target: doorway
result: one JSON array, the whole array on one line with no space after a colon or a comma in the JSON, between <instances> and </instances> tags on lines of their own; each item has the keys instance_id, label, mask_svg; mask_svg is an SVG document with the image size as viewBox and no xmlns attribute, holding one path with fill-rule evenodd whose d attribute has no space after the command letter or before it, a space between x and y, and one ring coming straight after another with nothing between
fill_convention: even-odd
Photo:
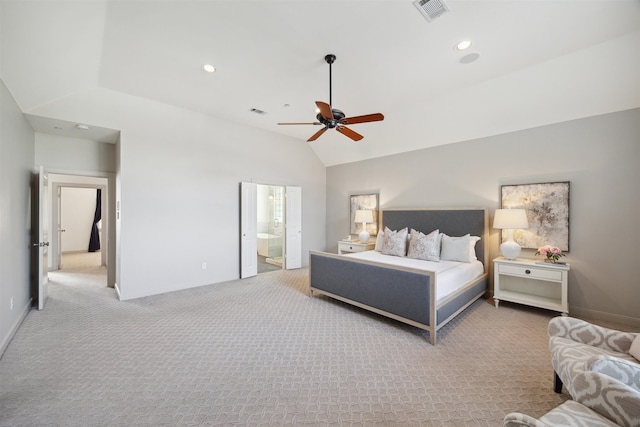
<instances>
[{"instance_id":1,"label":"doorway","mask_svg":"<svg viewBox=\"0 0 640 427\"><path fill-rule=\"evenodd\" d=\"M70 276L66 278L74 282L73 275L96 285L113 288L115 284L115 208L114 179L111 175L100 177L49 173L51 217L51 252L49 268L49 274L59 279L59 272ZM89 252L90 237L98 203L98 190L100 190L100 220L96 224L95 231L99 238L100 248L93 247L94 252Z\"/></svg>"},{"instance_id":2,"label":"doorway","mask_svg":"<svg viewBox=\"0 0 640 427\"><path fill-rule=\"evenodd\" d=\"M258 263L258 273L283 269L284 222L285 199L284 198L285 190L284 186L268 185L257 184L257 241Z\"/></svg>"},{"instance_id":3,"label":"doorway","mask_svg":"<svg viewBox=\"0 0 640 427\"><path fill-rule=\"evenodd\" d=\"M105 244L102 229L102 205L100 200L102 191L100 188L64 186L59 189L59 217L58 234L59 232L57 266L59 270L72 270L81 268L98 267L103 265L102 250ZM94 223L97 215L100 220ZM92 246L92 239L95 241Z\"/></svg>"},{"instance_id":4,"label":"doorway","mask_svg":"<svg viewBox=\"0 0 640 427\"><path fill-rule=\"evenodd\" d=\"M274 266L276 270L301 268L302 262L302 234L301 187L291 186L263 185L247 182L240 182L240 277L245 278L254 276L260 272L266 272L268 266ZM265 261L263 267L259 272L258 261L258 256ZM257 196L259 186L261 195Z\"/></svg>"}]
</instances>

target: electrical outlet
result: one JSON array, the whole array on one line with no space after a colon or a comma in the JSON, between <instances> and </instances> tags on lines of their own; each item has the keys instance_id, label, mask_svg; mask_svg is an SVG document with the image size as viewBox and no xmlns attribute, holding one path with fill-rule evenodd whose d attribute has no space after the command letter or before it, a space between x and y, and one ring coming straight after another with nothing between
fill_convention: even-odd
<instances>
[{"instance_id":1,"label":"electrical outlet","mask_svg":"<svg viewBox=\"0 0 640 427\"><path fill-rule=\"evenodd\" d=\"M201 266L202 270L206 270L207 268L207 263L205 262L203 262Z\"/></svg>"},{"instance_id":2,"label":"electrical outlet","mask_svg":"<svg viewBox=\"0 0 640 427\"><path fill-rule=\"evenodd\" d=\"M15 298L11 297L10 302L10 309L13 310L14 304L14 299Z\"/></svg>"}]
</instances>

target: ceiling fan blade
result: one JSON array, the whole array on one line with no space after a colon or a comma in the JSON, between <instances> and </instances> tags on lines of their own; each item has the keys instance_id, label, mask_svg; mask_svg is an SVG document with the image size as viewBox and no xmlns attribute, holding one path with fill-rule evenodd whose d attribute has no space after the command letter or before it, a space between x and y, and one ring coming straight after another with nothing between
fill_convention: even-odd
<instances>
[{"instance_id":1,"label":"ceiling fan blade","mask_svg":"<svg viewBox=\"0 0 640 427\"><path fill-rule=\"evenodd\" d=\"M355 141L359 141L359 140L363 139L363 136L352 130L344 126L337 126L336 129L339 132Z\"/></svg>"},{"instance_id":2,"label":"ceiling fan blade","mask_svg":"<svg viewBox=\"0 0 640 427\"><path fill-rule=\"evenodd\" d=\"M310 142L314 141L324 133L324 132L329 128L325 127L321 129L308 139L307 141Z\"/></svg>"},{"instance_id":3,"label":"ceiling fan blade","mask_svg":"<svg viewBox=\"0 0 640 427\"><path fill-rule=\"evenodd\" d=\"M277 123L277 125L321 125L321 123L319 122L287 122L283 123Z\"/></svg>"},{"instance_id":4,"label":"ceiling fan blade","mask_svg":"<svg viewBox=\"0 0 640 427\"><path fill-rule=\"evenodd\" d=\"M328 120L334 120L334 117L330 105L320 101L316 101L316 104L319 110L322 117Z\"/></svg>"},{"instance_id":5,"label":"ceiling fan blade","mask_svg":"<svg viewBox=\"0 0 640 427\"><path fill-rule=\"evenodd\" d=\"M350 117L340 120L340 123L345 124L349 124L349 125L353 124L369 122L380 121L384 120L383 114L379 113L375 113L373 114L364 115L358 116Z\"/></svg>"}]
</instances>

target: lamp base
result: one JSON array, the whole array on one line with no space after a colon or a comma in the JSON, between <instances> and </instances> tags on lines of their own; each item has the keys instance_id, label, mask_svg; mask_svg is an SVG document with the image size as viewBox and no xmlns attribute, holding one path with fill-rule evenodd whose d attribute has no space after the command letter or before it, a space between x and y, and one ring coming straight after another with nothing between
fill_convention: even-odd
<instances>
[{"instance_id":1,"label":"lamp base","mask_svg":"<svg viewBox=\"0 0 640 427\"><path fill-rule=\"evenodd\" d=\"M512 240L508 240L500 245L500 250L503 256L508 260L516 260L521 251L521 248L519 244Z\"/></svg>"},{"instance_id":2,"label":"lamp base","mask_svg":"<svg viewBox=\"0 0 640 427\"><path fill-rule=\"evenodd\" d=\"M361 243L367 243L370 238L370 233L369 233L366 231L362 231L358 236Z\"/></svg>"}]
</instances>

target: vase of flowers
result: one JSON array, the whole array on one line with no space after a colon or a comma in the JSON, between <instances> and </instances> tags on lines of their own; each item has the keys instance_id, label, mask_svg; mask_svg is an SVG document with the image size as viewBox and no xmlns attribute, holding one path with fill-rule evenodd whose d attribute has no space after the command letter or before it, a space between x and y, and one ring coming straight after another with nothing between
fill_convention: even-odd
<instances>
[{"instance_id":1,"label":"vase of flowers","mask_svg":"<svg viewBox=\"0 0 640 427\"><path fill-rule=\"evenodd\" d=\"M545 262L553 263L557 263L560 258L565 256L559 248L547 245L541 247L536 251L535 255L542 255Z\"/></svg>"}]
</instances>

